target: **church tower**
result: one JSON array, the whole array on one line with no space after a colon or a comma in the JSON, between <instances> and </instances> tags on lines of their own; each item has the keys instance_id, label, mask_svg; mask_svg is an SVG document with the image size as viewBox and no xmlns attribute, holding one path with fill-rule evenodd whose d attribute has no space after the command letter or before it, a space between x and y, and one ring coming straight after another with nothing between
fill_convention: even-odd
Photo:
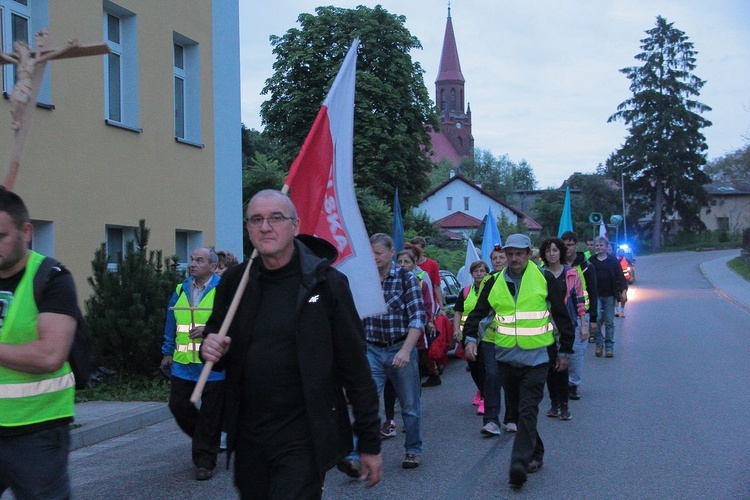
<instances>
[{"instance_id":1,"label":"church tower","mask_svg":"<svg viewBox=\"0 0 750 500\"><path fill-rule=\"evenodd\" d=\"M441 125L441 132L460 156L473 156L474 141L471 129L471 112L470 105L465 106L465 80L461 71L456 42L452 24L450 8L449 3L448 14L439 69L435 83L436 87L436 101L439 110Z\"/></svg>"}]
</instances>

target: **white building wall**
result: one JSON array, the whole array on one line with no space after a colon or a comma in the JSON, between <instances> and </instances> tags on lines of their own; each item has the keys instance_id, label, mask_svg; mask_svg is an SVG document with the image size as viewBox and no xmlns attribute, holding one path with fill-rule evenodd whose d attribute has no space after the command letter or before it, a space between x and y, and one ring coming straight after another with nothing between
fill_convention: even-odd
<instances>
[{"instance_id":1,"label":"white building wall","mask_svg":"<svg viewBox=\"0 0 750 500\"><path fill-rule=\"evenodd\" d=\"M503 213L507 216L510 223L516 224L518 217L514 212L460 179L458 179L450 183L422 202L416 209L428 212L432 221L438 220L459 211L481 220L486 216L491 206L495 218L500 218ZM469 197L469 210L465 209L465 197ZM447 201L448 197L452 197L452 205L449 211Z\"/></svg>"}]
</instances>

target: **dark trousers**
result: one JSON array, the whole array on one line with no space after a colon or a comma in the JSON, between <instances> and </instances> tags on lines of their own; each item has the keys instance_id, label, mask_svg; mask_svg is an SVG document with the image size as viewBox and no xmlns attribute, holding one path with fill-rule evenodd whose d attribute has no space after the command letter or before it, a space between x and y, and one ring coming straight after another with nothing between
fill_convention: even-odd
<instances>
[{"instance_id":1,"label":"dark trousers","mask_svg":"<svg viewBox=\"0 0 750 500\"><path fill-rule=\"evenodd\" d=\"M390 380L387 380L384 387L383 394L383 398L385 413L385 419L387 423L394 419L395 411L396 392L394 387Z\"/></svg>"},{"instance_id":2,"label":"dark trousers","mask_svg":"<svg viewBox=\"0 0 750 500\"><path fill-rule=\"evenodd\" d=\"M484 348L483 350L481 343L477 347L477 353L475 361L469 361L467 360L471 376L482 397L485 398L485 382L486 374Z\"/></svg>"},{"instance_id":3,"label":"dark trousers","mask_svg":"<svg viewBox=\"0 0 750 500\"><path fill-rule=\"evenodd\" d=\"M266 442L257 442L238 435L235 451L235 467L234 480L242 499L273 499L277 500L296 499L321 499L322 489L326 473L320 473L315 462L313 446L311 440L302 440L281 444L273 445Z\"/></svg>"},{"instance_id":4,"label":"dark trousers","mask_svg":"<svg viewBox=\"0 0 750 500\"><path fill-rule=\"evenodd\" d=\"M485 413L483 419L483 423L485 424L491 421L499 425L499 415L501 407L501 395L504 394L505 410L503 424L516 423L518 419L518 394L516 390L510 397L508 390L503 390L499 372L498 364L495 360L495 343L481 341L479 347L483 354L485 362L485 375L483 395L485 402Z\"/></svg>"},{"instance_id":5,"label":"dark trousers","mask_svg":"<svg viewBox=\"0 0 750 500\"><path fill-rule=\"evenodd\" d=\"M68 457L70 445L69 426L66 424L52 428L17 436L0 437L0 497L9 487L17 500L57 499L61 500L70 498L70 481L68 471Z\"/></svg>"},{"instance_id":6,"label":"dark trousers","mask_svg":"<svg viewBox=\"0 0 750 500\"><path fill-rule=\"evenodd\" d=\"M224 381L207 382L201 397L200 410L189 401L196 383L176 377L172 377L169 407L178 425L186 434L192 438L192 459L196 467L201 467L213 470L216 466L219 449L222 424L222 411L224 396Z\"/></svg>"},{"instance_id":7,"label":"dark trousers","mask_svg":"<svg viewBox=\"0 0 750 500\"><path fill-rule=\"evenodd\" d=\"M568 404L568 382L569 372L567 369L564 371L555 371L554 361L549 364L547 379L547 383L550 399L552 404Z\"/></svg>"},{"instance_id":8,"label":"dark trousers","mask_svg":"<svg viewBox=\"0 0 750 500\"><path fill-rule=\"evenodd\" d=\"M517 423L518 431L515 437L511 455L511 466L515 463L519 462L526 466L532 458L542 459L544 454L544 446L542 440L537 431L537 422L539 410L539 405L544 395L544 387L550 363L545 363L532 367L516 367L506 363L498 362L502 385L509 395L518 394L518 419Z\"/></svg>"}]
</instances>

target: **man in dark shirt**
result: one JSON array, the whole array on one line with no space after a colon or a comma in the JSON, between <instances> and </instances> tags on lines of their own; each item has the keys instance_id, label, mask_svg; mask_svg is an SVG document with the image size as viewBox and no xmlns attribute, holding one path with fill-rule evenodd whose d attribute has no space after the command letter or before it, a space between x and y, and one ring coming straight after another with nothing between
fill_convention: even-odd
<instances>
[{"instance_id":1,"label":"man in dark shirt","mask_svg":"<svg viewBox=\"0 0 750 500\"><path fill-rule=\"evenodd\" d=\"M379 432L378 397L366 356L363 328L355 307L346 277L331 266L337 254L333 246L321 239L298 234L299 220L294 206L287 196L279 191L265 190L255 195L247 206L247 229L250 240L260 256L248 269L249 281L226 337L210 333L202 344L201 355L204 360L218 363L214 369L226 369L225 427L229 454L235 453L235 483L243 498L320 498L326 471L341 461L352 449L352 430L358 439L362 476L370 487L378 482L382 473ZM248 263L226 270L218 287L213 311L206 326L206 332L218 332ZM350 423L343 389L352 405L354 422Z\"/></svg>"},{"instance_id":2,"label":"man in dark shirt","mask_svg":"<svg viewBox=\"0 0 750 500\"><path fill-rule=\"evenodd\" d=\"M594 243L596 254L590 257L589 261L595 272L597 285L598 305L598 311L601 327L595 335L596 344L595 355L600 358L604 349L606 349L606 358L612 358L614 354L613 350L615 341L614 314L616 301L627 302L627 290L628 286L619 263L614 256L608 254L609 242L606 237L596 237Z\"/></svg>"},{"instance_id":3,"label":"man in dark shirt","mask_svg":"<svg viewBox=\"0 0 750 500\"><path fill-rule=\"evenodd\" d=\"M70 498L70 482L68 473L69 425L74 415L75 380L67 359L74 337L79 313L72 276L63 267L53 267L37 299L34 293L34 276L45 257L28 249L33 231L25 205L17 195L0 187L0 497L8 487L17 498Z\"/></svg>"}]
</instances>

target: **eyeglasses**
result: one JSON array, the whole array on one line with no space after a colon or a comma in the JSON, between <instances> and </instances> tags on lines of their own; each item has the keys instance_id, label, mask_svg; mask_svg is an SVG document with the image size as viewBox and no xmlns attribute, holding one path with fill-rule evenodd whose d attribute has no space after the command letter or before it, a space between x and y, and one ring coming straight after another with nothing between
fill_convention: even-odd
<instances>
[{"instance_id":1,"label":"eyeglasses","mask_svg":"<svg viewBox=\"0 0 750 500\"><path fill-rule=\"evenodd\" d=\"M259 228L263 225L264 221L268 222L270 226L274 227L278 226L287 220L292 221L296 219L293 217L288 217L280 214L276 214L268 217L264 217L257 215L252 216L247 219L248 226L252 228Z\"/></svg>"}]
</instances>

